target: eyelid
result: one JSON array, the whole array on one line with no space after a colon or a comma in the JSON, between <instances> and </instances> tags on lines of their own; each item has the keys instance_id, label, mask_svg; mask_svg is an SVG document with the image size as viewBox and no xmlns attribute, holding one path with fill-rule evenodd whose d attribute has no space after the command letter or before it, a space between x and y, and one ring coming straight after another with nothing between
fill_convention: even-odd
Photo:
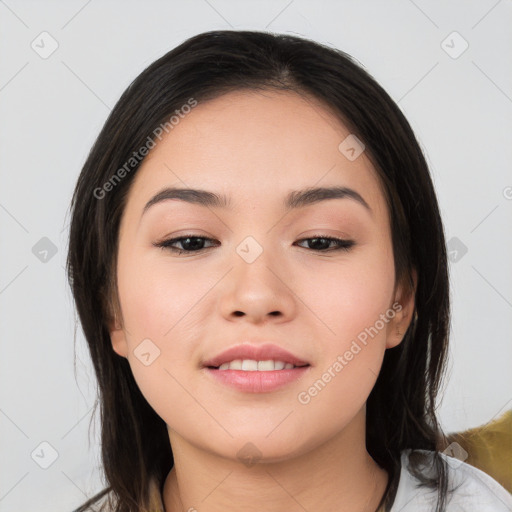
<instances>
[{"instance_id":1,"label":"eyelid","mask_svg":"<svg viewBox=\"0 0 512 512\"><path fill-rule=\"evenodd\" d=\"M169 238L165 238L158 242L153 242L153 246L168 250L173 253L190 255L202 253L207 249L212 248L212 246L195 250L179 249L175 247L172 247L172 244L179 243L183 240L188 239L201 239L210 242L217 242L213 247L216 245L220 245L220 242L212 238L194 233L188 233ZM313 235L297 239L295 243L318 239L323 240L327 240L329 244L333 242L338 245L325 250L302 247L311 252L323 254L333 252L339 252L348 251L357 244L355 241L351 239L317 233L313 234Z\"/></svg>"},{"instance_id":2,"label":"eyelid","mask_svg":"<svg viewBox=\"0 0 512 512\"><path fill-rule=\"evenodd\" d=\"M202 235L189 233L191 234L186 234L175 236L169 237L165 237L159 241L151 243L153 246L163 248L170 248L170 243L175 243L188 238L197 238L206 240L212 242L217 242L218 246L219 242L213 238ZM180 250L183 252L200 252L198 251L188 251Z\"/></svg>"}]
</instances>

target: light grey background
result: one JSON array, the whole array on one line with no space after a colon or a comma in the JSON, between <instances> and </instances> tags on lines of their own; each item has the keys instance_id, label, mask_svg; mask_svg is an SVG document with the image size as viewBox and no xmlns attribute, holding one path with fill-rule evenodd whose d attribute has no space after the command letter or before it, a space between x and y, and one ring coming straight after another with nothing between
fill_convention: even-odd
<instances>
[{"instance_id":1,"label":"light grey background","mask_svg":"<svg viewBox=\"0 0 512 512\"><path fill-rule=\"evenodd\" d=\"M511 0L451 1L268 1L200 0L186 1L0 1L0 178L0 246L1 375L0 404L0 512L70 511L100 488L98 427L88 433L96 383L80 329L77 334L77 373L73 371L75 314L64 273L67 242L68 207L72 189L89 150L109 112L125 88L150 63L192 35L211 29L252 29L299 34L342 49L357 58L397 101L412 125L428 158L438 193L452 256L451 273L453 312L449 378L439 412L445 431L460 430L487 422L512 406L512 229L511 129L512 125L512 4ZM40 466L52 463L52 448L42 442L51 444L57 458L46 470ZM48 242L46 236L58 251L53 256ZM59 47L49 56L53 44Z\"/></svg>"}]
</instances>

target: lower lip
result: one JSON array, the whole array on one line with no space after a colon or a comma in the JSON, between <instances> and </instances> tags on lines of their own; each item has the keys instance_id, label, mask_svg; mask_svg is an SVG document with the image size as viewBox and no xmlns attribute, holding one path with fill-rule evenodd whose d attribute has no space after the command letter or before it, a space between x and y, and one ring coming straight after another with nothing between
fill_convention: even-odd
<instances>
[{"instance_id":1,"label":"lower lip","mask_svg":"<svg viewBox=\"0 0 512 512\"><path fill-rule=\"evenodd\" d=\"M274 391L281 388L303 376L311 367L309 366L303 366L290 369L277 370L271 371L253 371L231 370L222 370L207 368L204 369L214 378L224 384L244 392L253 393L262 393Z\"/></svg>"}]
</instances>

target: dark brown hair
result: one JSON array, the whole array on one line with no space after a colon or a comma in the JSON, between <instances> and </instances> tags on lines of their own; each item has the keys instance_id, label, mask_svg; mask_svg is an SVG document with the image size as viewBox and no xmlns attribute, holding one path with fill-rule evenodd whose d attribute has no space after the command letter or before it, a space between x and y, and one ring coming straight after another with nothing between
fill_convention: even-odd
<instances>
[{"instance_id":1,"label":"dark brown hair","mask_svg":"<svg viewBox=\"0 0 512 512\"><path fill-rule=\"evenodd\" d=\"M192 98L199 103L239 90L277 90L294 92L320 101L336 115L345 126L363 142L384 189L389 210L397 282L412 285L412 268L416 270L418 279L415 300L415 315L401 343L386 351L381 371L367 401L366 446L373 459L390 474L390 482L385 497L386 511L391 507L399 478L401 451L408 448L434 451L434 464L437 476L430 479L421 473L422 452L412 452L411 467L421 484L439 490L437 512L444 511L447 492L447 469L437 450L446 441L435 414L437 395L446 365L449 324L449 286L444 234L436 197L425 158L409 124L397 105L376 81L350 56L339 50L299 37L255 31L213 31L194 36L155 61L130 84L113 109L91 150L80 174L73 197L68 260L68 275L82 327L88 344L98 383L101 412L101 449L107 487L78 510L83 510L108 493L110 511L123 512L144 510L148 502L149 481L154 477L161 487L174 462L166 425L143 397L133 377L128 361L113 352L108 327L117 303L116 264L118 233L127 194L140 163L127 170L126 161L154 135L156 129ZM106 193L104 184L110 181L113 185Z\"/></svg>"}]
</instances>

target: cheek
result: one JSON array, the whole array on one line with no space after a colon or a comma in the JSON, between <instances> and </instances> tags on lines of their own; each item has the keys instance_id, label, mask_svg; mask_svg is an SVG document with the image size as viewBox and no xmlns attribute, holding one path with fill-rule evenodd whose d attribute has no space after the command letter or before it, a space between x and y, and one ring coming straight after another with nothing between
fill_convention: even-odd
<instances>
[{"instance_id":1,"label":"cheek","mask_svg":"<svg viewBox=\"0 0 512 512\"><path fill-rule=\"evenodd\" d=\"M197 273L192 274L188 271L182 272L175 266L169 265L165 258L160 255L156 257L152 254L133 254L119 260L118 269L119 292L123 314L130 337L131 343L137 342L137 337L150 338L163 342L172 338L176 331L182 331L189 320L190 314L208 289L209 279L197 279Z\"/></svg>"},{"instance_id":2,"label":"cheek","mask_svg":"<svg viewBox=\"0 0 512 512\"><path fill-rule=\"evenodd\" d=\"M314 373L309 380L303 382L295 399L301 415L304 429L314 429L318 418L331 418L320 429L324 435L331 435L348 424L355 415L365 404L378 376L384 354L388 323L381 319L390 308L394 286L394 266L391 258L382 258L382 252L380 257L365 258L345 268L338 267L329 272L315 278L315 294L309 294L314 312L321 321L317 323L319 356Z\"/></svg>"},{"instance_id":3,"label":"cheek","mask_svg":"<svg viewBox=\"0 0 512 512\"><path fill-rule=\"evenodd\" d=\"M192 407L191 400L180 383L187 382L186 370L193 358L194 341L193 334L197 335L197 330L192 327L194 307L206 291L190 282L190 276L182 272L175 272L169 276L169 265L165 265L165 258L160 257L160 261L150 255L134 251L130 254L125 253L118 261L118 287L125 328L126 341L128 350L128 360L135 380L141 392L155 412L169 424L173 425L180 422L179 411Z\"/></svg>"},{"instance_id":4,"label":"cheek","mask_svg":"<svg viewBox=\"0 0 512 512\"><path fill-rule=\"evenodd\" d=\"M356 255L339 264L327 265L320 271L316 271L311 278L306 278L301 281L302 285L298 295L303 298L312 313L325 325L323 347L329 347L329 351L342 349L366 329L372 327L389 308L393 301L394 279L394 266L391 251L361 252L360 258ZM379 321L377 326L385 335L385 330Z\"/></svg>"}]
</instances>

